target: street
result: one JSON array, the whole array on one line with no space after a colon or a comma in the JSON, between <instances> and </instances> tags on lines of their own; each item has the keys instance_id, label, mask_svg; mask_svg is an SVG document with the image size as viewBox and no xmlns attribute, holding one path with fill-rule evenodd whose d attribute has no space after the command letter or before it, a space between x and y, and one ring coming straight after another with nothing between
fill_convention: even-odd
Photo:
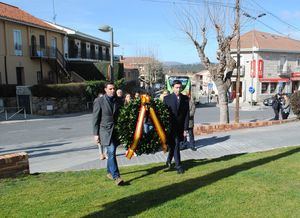
<instances>
[{"instance_id":1,"label":"street","mask_svg":"<svg viewBox=\"0 0 300 218\"><path fill-rule=\"evenodd\" d=\"M26 151L29 155L30 169L31 173L40 172L75 170L92 169L105 167L105 161L99 161L97 147L93 141L91 123L91 113L86 114L76 114L54 118L35 119L26 121L6 122L0 122L0 154ZM298 138L296 133L299 126L299 121L287 124L270 127L265 127L257 129L248 129L215 134L206 136L196 137L197 145L199 148L197 152L183 151L182 159L212 158L232 153L251 152L270 149L278 146L297 145ZM118 153L118 160L121 165L143 164L148 163L165 161L165 154L159 153L152 155L144 155L129 161L124 156L124 149L119 146ZM219 118L219 108L211 106L212 107L198 107L196 111L195 123L205 123L218 122ZM241 121L258 120L269 120L273 115L271 107L264 107L259 110L253 111L240 111ZM230 114L234 113L234 108L230 107ZM231 121L235 118L231 114ZM282 131L283 127L286 130Z\"/></svg>"},{"instance_id":2,"label":"street","mask_svg":"<svg viewBox=\"0 0 300 218\"><path fill-rule=\"evenodd\" d=\"M48 141L69 139L74 138L78 138L92 135L92 123L91 125L92 115L90 112L85 114L78 114L59 116L56 118L50 118L34 119L26 121L20 121L0 122L0 145L12 145L35 142L42 142L44 143ZM196 109L195 118L195 123L199 123L206 124L219 122L219 108L212 104L213 105L202 105ZM273 116L273 112L271 107L261 107L260 110L246 111L240 110L240 120L243 121L270 120ZM232 123L234 120L234 107L229 107L230 111L230 119Z\"/></svg>"}]
</instances>

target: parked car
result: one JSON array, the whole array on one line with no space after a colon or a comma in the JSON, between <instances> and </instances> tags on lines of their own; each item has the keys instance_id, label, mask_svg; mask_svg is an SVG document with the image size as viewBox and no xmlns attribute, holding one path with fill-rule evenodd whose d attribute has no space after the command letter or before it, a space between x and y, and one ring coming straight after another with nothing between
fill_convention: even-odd
<instances>
[{"instance_id":1,"label":"parked car","mask_svg":"<svg viewBox=\"0 0 300 218\"><path fill-rule=\"evenodd\" d=\"M266 106L272 106L273 102L273 96L268 98L267 98L263 100L263 104ZM282 95L286 95L290 98L292 94L290 93L284 93L280 94L280 101L282 97Z\"/></svg>"},{"instance_id":2,"label":"parked car","mask_svg":"<svg viewBox=\"0 0 300 218\"><path fill-rule=\"evenodd\" d=\"M263 100L263 104L266 106L272 106L273 102L273 97L268 97L270 98L267 98Z\"/></svg>"}]
</instances>

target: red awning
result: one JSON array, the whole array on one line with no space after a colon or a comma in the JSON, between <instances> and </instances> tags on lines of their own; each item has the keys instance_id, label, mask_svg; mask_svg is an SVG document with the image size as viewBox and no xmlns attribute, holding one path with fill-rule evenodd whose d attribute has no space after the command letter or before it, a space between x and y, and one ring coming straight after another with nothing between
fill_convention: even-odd
<instances>
[{"instance_id":1,"label":"red awning","mask_svg":"<svg viewBox=\"0 0 300 218\"><path fill-rule=\"evenodd\" d=\"M291 79L290 77L291 81L300 81L300 77L291 77Z\"/></svg>"},{"instance_id":2,"label":"red awning","mask_svg":"<svg viewBox=\"0 0 300 218\"><path fill-rule=\"evenodd\" d=\"M289 78L260 78L259 80L262 82L289 82Z\"/></svg>"}]
</instances>

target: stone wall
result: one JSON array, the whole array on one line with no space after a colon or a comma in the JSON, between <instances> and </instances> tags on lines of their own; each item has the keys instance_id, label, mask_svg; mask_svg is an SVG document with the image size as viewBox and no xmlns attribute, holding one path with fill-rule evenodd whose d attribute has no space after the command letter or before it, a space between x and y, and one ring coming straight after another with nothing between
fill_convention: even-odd
<instances>
[{"instance_id":1,"label":"stone wall","mask_svg":"<svg viewBox=\"0 0 300 218\"><path fill-rule=\"evenodd\" d=\"M3 99L4 107L17 107L17 98L15 97L0 97Z\"/></svg>"},{"instance_id":2,"label":"stone wall","mask_svg":"<svg viewBox=\"0 0 300 218\"><path fill-rule=\"evenodd\" d=\"M283 123L298 121L298 119L294 118L289 118L291 119L282 120L262 121L251 122L239 123L218 124L203 125L199 124L195 124L194 129L194 134L197 135L204 135L211 134L217 132L223 132L240 129L249 128L253 128L267 126L275 125Z\"/></svg>"},{"instance_id":3,"label":"stone wall","mask_svg":"<svg viewBox=\"0 0 300 218\"><path fill-rule=\"evenodd\" d=\"M63 98L43 97L32 97L32 110L33 114L41 115L45 115L62 114L78 112L82 112L87 110L87 102L85 98L83 97L69 97Z\"/></svg>"},{"instance_id":4,"label":"stone wall","mask_svg":"<svg viewBox=\"0 0 300 218\"><path fill-rule=\"evenodd\" d=\"M29 174L29 165L28 156L26 152L19 152L21 153L16 153L10 154L0 155L0 178L16 177L16 176L20 175L24 175Z\"/></svg>"}]
</instances>

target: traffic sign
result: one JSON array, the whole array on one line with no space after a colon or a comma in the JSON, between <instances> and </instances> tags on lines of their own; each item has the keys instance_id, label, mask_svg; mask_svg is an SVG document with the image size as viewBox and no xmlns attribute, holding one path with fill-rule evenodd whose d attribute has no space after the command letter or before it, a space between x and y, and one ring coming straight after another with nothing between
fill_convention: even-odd
<instances>
[{"instance_id":1,"label":"traffic sign","mask_svg":"<svg viewBox=\"0 0 300 218\"><path fill-rule=\"evenodd\" d=\"M212 90L213 86L213 83L208 83L208 89L211 90Z\"/></svg>"},{"instance_id":2,"label":"traffic sign","mask_svg":"<svg viewBox=\"0 0 300 218\"><path fill-rule=\"evenodd\" d=\"M254 87L250 86L249 89L249 91L252 95L255 91Z\"/></svg>"}]
</instances>

